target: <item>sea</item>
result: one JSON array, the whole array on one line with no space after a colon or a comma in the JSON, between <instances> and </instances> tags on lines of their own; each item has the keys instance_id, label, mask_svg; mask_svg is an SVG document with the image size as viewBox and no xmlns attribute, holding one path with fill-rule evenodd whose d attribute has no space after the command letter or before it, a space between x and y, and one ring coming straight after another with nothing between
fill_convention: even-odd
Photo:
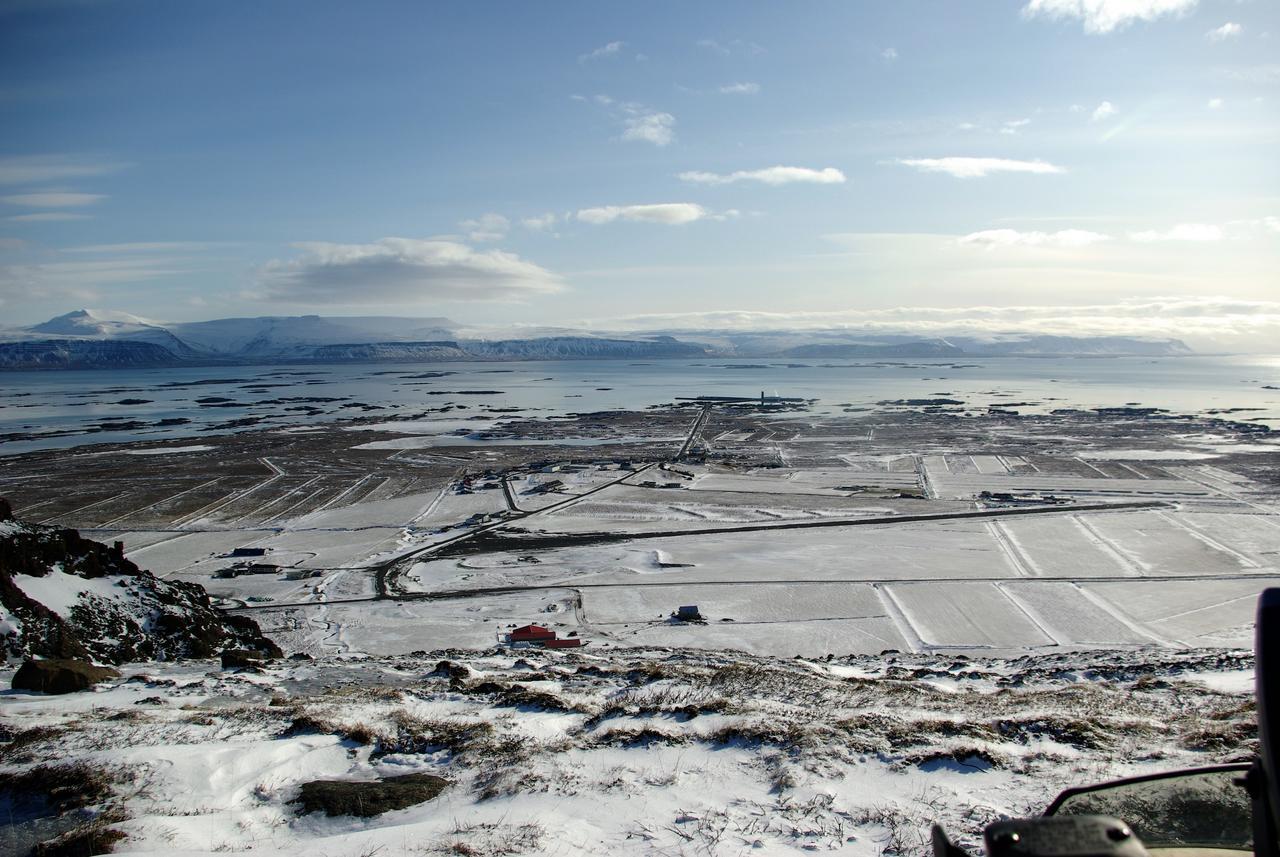
<instances>
[{"instance_id":1,"label":"sea","mask_svg":"<svg viewBox=\"0 0 1280 857\"><path fill-rule=\"evenodd\" d=\"M698 396L777 397L810 400L809 411L816 416L840 414L905 400L946 399L961 401L966 411L983 412L992 407L1027 413L1114 407L1160 408L1174 413L1213 416L1280 430L1280 355L1233 356L1016 358L791 361L723 359L629 361L618 360L231 366L75 371L15 371L0 373L0 456L94 444L201 437L249 430L305 428L358 417L386 420L437 415L542 418L609 410L640 410Z\"/></svg>"}]
</instances>

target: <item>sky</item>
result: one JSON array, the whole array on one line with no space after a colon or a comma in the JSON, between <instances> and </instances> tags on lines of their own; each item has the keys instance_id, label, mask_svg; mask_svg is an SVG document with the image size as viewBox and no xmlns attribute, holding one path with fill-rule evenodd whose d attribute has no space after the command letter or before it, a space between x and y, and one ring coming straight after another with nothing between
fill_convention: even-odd
<instances>
[{"instance_id":1,"label":"sky","mask_svg":"<svg viewBox=\"0 0 1280 857\"><path fill-rule=\"evenodd\" d=\"M0 0L0 326L33 323L84 306L168 321L293 314L446 316L466 325L585 327L598 330L845 327L943 333L1007 329L1176 336L1215 347L1260 350L1280 339L1280 8L1279 0L984 0L980 2L438 2Z\"/></svg>"}]
</instances>

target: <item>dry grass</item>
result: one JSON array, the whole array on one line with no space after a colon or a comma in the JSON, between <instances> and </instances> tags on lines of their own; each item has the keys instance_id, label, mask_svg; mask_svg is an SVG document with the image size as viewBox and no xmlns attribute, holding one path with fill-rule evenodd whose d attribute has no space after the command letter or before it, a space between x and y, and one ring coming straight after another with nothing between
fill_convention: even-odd
<instances>
[{"instance_id":1,"label":"dry grass","mask_svg":"<svg viewBox=\"0 0 1280 857\"><path fill-rule=\"evenodd\" d=\"M0 773L0 792L8 792L16 798L40 796L58 813L104 803L111 797L113 785L117 780L109 771L83 763L41 765L14 773L10 772Z\"/></svg>"}]
</instances>

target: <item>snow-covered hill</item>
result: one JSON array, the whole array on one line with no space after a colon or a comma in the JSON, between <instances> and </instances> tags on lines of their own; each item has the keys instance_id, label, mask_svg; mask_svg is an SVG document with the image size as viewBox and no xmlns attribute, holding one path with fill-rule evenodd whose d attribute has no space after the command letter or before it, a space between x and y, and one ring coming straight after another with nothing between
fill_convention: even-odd
<instances>
[{"instance_id":1,"label":"snow-covered hill","mask_svg":"<svg viewBox=\"0 0 1280 857\"><path fill-rule=\"evenodd\" d=\"M975 852L981 827L1000 816L1038 813L1060 789L1119 776L1246 759L1256 750L1249 653L1216 650L1057 654L1005 660L892 654L804 661L669 648L589 651L446 652L279 663L248 672L220 671L209 661L134 667L96 692L58 698L13 692L0 698L0 747L9 781L81 784L62 792L88 809L15 819L0 839L23 844L76 824L84 834L118 838L117 851L198 854L244 851L305 855L691 855L789 854L830 851L862 857L928 854L929 824L939 820ZM410 773L442 778L446 783L384 813L388 796L363 792L377 781ZM315 781L338 781L325 788L338 815L306 814L296 799Z\"/></svg>"}]
</instances>

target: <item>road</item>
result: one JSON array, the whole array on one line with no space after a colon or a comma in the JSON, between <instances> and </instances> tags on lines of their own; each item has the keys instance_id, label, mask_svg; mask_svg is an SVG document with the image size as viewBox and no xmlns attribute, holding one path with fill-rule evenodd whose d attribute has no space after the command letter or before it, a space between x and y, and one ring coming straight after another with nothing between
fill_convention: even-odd
<instances>
[{"instance_id":1,"label":"road","mask_svg":"<svg viewBox=\"0 0 1280 857\"><path fill-rule=\"evenodd\" d=\"M1097 503L1042 507L995 508L956 512L901 515L886 517L844 518L689 529L626 533L575 533L540 535L520 533L500 534L494 538L479 541L487 553L508 550L536 550L643 540L657 538L671 538L769 531L860 526L876 526L954 520L984 519L1019 516L1174 508L1166 501L1133 501L1118 503ZM487 529L486 533L499 529L499 524Z\"/></svg>"},{"instance_id":2,"label":"road","mask_svg":"<svg viewBox=\"0 0 1280 857\"><path fill-rule=\"evenodd\" d=\"M372 596L322 602L293 602L282 604L250 605L231 609L254 610L387 600L436 600L568 588L586 589L639 585L634 583L618 584L597 584L570 582L420 593L397 590L391 573L404 573L422 556L478 537L507 525L507 520L480 527L446 540L432 544L367 568L378 573L377 595ZM984 510L884 518L804 522L702 530L639 534L582 534L581 539L596 539L585 543L575 535L562 537L576 539L570 544L597 543L604 541L628 541L633 539L785 529L843 526L887 525L928 521L966 519L987 519L1004 516L1022 516L1038 514L1073 514L1088 511L1111 511L1170 507L1163 500L1127 503ZM780 583L895 583L956 581L947 577L883 579L770 580L693 582L685 584L676 582L646 585L714 585ZM1260 571L1235 575L1144 576L1144 580L1244 579L1275 577L1275 572ZM528 513L527 518L569 505L655 465L650 465L541 510ZM521 537L513 539L512 549L546 549L549 542L561 537ZM1035 577L1039 581L1075 581L1075 577ZM963 578L978 581L1009 581L1009 577ZM1108 577L1088 577L1080 580L1102 581L1114 579ZM1134 577L1125 575L1113 578L1131 582Z\"/></svg>"},{"instance_id":3,"label":"road","mask_svg":"<svg viewBox=\"0 0 1280 857\"><path fill-rule=\"evenodd\" d=\"M938 576L889 578L769 579L694 581L677 581L665 580L647 584L631 582L603 583L588 583L573 581L414 593L404 593L384 598L373 596L323 601L258 604L227 608L229 612L263 611L373 602L380 600L411 601L431 601L462 600L488 596L564 590L585 590L623 588L632 589L645 586L669 588L724 586L763 586L767 585L810 586L861 584L879 586L930 583L1107 583L1133 583L1135 578L1125 575L1100 575L1096 576L1049 576L1032 578L987 576L958 578ZM1228 574L1170 575L1150 575L1142 578L1143 582L1171 582L1276 579L1280 572L1263 570Z\"/></svg>"}]
</instances>

